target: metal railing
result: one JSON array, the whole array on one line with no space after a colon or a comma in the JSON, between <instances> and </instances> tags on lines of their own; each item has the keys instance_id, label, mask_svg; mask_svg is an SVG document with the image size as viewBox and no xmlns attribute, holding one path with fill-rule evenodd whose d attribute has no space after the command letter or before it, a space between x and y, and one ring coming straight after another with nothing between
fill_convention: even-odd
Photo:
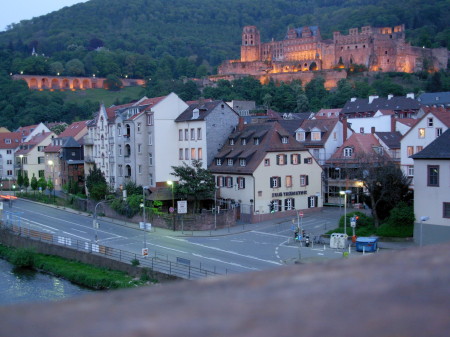
<instances>
[{"instance_id":1,"label":"metal railing","mask_svg":"<svg viewBox=\"0 0 450 337\"><path fill-rule=\"evenodd\" d=\"M146 257L136 253L102 245L91 241L80 240L65 236L38 231L31 228L31 224L25 219L21 218L20 214L12 212L4 212L2 226L17 235L31 239L69 248L91 254L98 255L118 261L126 263L133 264L133 260L139 261L139 267L146 267L156 272L178 277L185 279L197 279L226 274L230 271L226 268L224 273L220 273L215 270L210 270L203 267L200 262L198 267L193 265L193 261L185 258L170 256L152 249L149 246Z\"/></svg>"}]
</instances>

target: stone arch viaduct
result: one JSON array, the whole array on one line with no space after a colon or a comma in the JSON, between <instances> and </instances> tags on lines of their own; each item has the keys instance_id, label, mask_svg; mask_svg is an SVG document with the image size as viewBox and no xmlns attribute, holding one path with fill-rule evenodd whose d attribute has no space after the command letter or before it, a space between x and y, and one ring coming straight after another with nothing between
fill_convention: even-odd
<instances>
[{"instance_id":1,"label":"stone arch viaduct","mask_svg":"<svg viewBox=\"0 0 450 337\"><path fill-rule=\"evenodd\" d=\"M97 88L102 88L106 89L105 84L106 78L88 77L78 77L58 76L36 75L14 75L11 77L15 80L22 80L26 81L29 88L36 90L83 90ZM145 81L141 79L130 79L126 78L121 80L124 87L133 86L141 86L145 84Z\"/></svg>"}]
</instances>

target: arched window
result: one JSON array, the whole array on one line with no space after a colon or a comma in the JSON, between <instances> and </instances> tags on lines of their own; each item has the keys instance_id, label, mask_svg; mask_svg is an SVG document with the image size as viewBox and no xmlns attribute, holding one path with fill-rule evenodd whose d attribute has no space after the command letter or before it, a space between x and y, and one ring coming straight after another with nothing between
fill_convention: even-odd
<instances>
[{"instance_id":1,"label":"arched window","mask_svg":"<svg viewBox=\"0 0 450 337\"><path fill-rule=\"evenodd\" d=\"M125 147L125 156L128 157L131 155L131 148L130 144L126 144Z\"/></svg>"}]
</instances>

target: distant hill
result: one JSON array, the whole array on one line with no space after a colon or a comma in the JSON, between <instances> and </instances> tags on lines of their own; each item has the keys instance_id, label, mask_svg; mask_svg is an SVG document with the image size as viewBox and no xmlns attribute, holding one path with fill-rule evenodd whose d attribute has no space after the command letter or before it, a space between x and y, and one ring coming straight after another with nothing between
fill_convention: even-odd
<instances>
[{"instance_id":1,"label":"distant hill","mask_svg":"<svg viewBox=\"0 0 450 337\"><path fill-rule=\"evenodd\" d=\"M350 28L368 25L377 26L392 26L405 23L407 31L407 37L413 45L432 47L450 47L450 29L448 23L450 16L450 5L448 0L414 0L398 1L376 0L182 0L91 0L43 16L11 25L7 31L0 33L0 45L12 50L31 53L33 46L36 51L67 62L76 55L79 59L87 56L85 52L102 46L112 51L122 50L158 58L168 53L175 58L188 57L197 61L197 65L206 60L211 66L217 66L222 60L238 57L242 27L246 25L257 25L263 37L283 38L289 25L295 26L316 25L320 27L323 37L331 39L333 30L345 31Z\"/></svg>"}]
</instances>

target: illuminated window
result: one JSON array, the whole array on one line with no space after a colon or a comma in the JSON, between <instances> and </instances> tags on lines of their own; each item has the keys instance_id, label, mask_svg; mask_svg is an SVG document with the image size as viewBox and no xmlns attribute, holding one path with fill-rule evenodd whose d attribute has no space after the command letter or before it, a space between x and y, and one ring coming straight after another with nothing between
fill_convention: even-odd
<instances>
[{"instance_id":1,"label":"illuminated window","mask_svg":"<svg viewBox=\"0 0 450 337\"><path fill-rule=\"evenodd\" d=\"M439 166L437 165L428 165L427 168L428 177L427 178L428 186L437 187L439 186Z\"/></svg>"},{"instance_id":2,"label":"illuminated window","mask_svg":"<svg viewBox=\"0 0 450 337\"><path fill-rule=\"evenodd\" d=\"M418 134L419 138L423 139L424 137L425 139L425 128L419 128L418 130Z\"/></svg>"},{"instance_id":3,"label":"illuminated window","mask_svg":"<svg viewBox=\"0 0 450 337\"><path fill-rule=\"evenodd\" d=\"M292 187L292 176L286 176L286 180L285 178L286 182L285 180L286 187Z\"/></svg>"},{"instance_id":4,"label":"illuminated window","mask_svg":"<svg viewBox=\"0 0 450 337\"><path fill-rule=\"evenodd\" d=\"M413 155L414 153L414 147L412 146L408 146L407 149L407 155L408 157Z\"/></svg>"}]
</instances>

